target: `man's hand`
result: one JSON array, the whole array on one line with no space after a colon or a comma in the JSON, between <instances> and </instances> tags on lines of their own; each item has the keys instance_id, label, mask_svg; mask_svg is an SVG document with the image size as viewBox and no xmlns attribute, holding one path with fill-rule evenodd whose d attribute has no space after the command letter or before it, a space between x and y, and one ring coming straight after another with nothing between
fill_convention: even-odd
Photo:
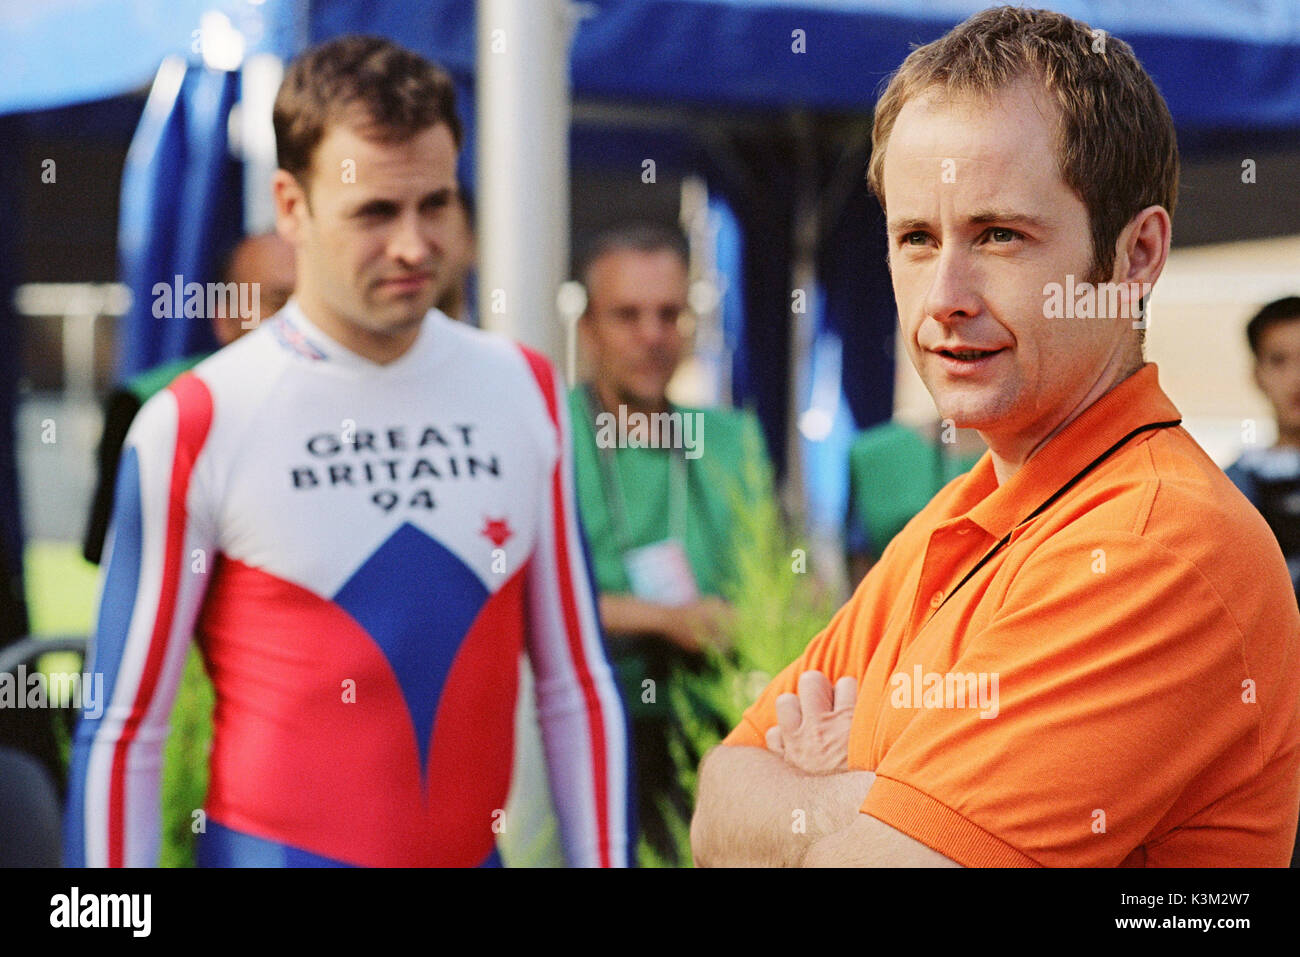
<instances>
[{"instance_id":1,"label":"man's hand","mask_svg":"<svg viewBox=\"0 0 1300 957\"><path fill-rule=\"evenodd\" d=\"M714 596L705 596L685 605L668 607L663 606L663 632L669 641L689 652L701 652L710 647L720 651L729 650L731 644L730 629L734 621L734 612L726 602Z\"/></svg>"},{"instance_id":2,"label":"man's hand","mask_svg":"<svg viewBox=\"0 0 1300 957\"><path fill-rule=\"evenodd\" d=\"M706 596L684 606L670 606L646 601L629 594L606 594L599 596L599 607L603 627L611 637L652 635L690 652L699 653L709 646L725 652L731 645L730 633L734 622L734 612L726 602L714 596Z\"/></svg>"},{"instance_id":3,"label":"man's hand","mask_svg":"<svg viewBox=\"0 0 1300 957\"><path fill-rule=\"evenodd\" d=\"M822 775L848 771L848 746L857 693L856 679L851 676L841 677L832 689L829 679L819 671L807 671L800 675L797 694L786 693L777 697L775 705L778 724L767 731L766 740L767 748L804 773Z\"/></svg>"}]
</instances>

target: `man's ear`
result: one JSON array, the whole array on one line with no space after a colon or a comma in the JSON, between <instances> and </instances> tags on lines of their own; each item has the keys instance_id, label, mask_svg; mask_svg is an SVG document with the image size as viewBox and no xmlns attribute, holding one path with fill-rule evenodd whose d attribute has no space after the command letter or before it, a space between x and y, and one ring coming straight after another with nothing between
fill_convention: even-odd
<instances>
[{"instance_id":1,"label":"man's ear","mask_svg":"<svg viewBox=\"0 0 1300 957\"><path fill-rule=\"evenodd\" d=\"M1138 284L1144 298L1149 297L1150 291L1161 274L1166 263L1171 243L1171 221L1168 213L1162 206L1152 205L1137 213L1124 229L1119 237L1113 281L1120 283L1125 297L1130 284ZM1137 315L1138 302L1129 302L1130 315Z\"/></svg>"},{"instance_id":2,"label":"man's ear","mask_svg":"<svg viewBox=\"0 0 1300 957\"><path fill-rule=\"evenodd\" d=\"M284 240L297 247L301 244L306 216L310 215L307 196L302 185L295 176L283 169L277 169L273 175L271 187L274 201L277 232Z\"/></svg>"}]
</instances>

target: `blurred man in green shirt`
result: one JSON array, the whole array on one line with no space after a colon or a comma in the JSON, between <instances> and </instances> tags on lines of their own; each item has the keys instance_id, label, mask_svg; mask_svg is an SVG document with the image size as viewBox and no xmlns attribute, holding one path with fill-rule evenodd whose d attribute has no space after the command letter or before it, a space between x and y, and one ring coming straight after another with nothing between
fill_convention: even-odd
<instances>
[{"instance_id":1,"label":"blurred man in green shirt","mask_svg":"<svg viewBox=\"0 0 1300 957\"><path fill-rule=\"evenodd\" d=\"M663 684L675 669L699 667L706 646L725 647L731 611L721 594L733 572L736 543L732 532L734 508L759 496L771 496L771 477L758 424L752 415L729 410L684 408L670 403L665 391L687 348L680 319L687 310L688 250L681 233L655 224L630 224L599 235L583 258L581 275L589 301L577 329L592 376L569 393L579 502L598 590L601 619L631 721L640 825L651 846L664 858L677 860L660 802L666 802L688 820L691 800L679 785L667 743L673 723Z\"/></svg>"}]
</instances>

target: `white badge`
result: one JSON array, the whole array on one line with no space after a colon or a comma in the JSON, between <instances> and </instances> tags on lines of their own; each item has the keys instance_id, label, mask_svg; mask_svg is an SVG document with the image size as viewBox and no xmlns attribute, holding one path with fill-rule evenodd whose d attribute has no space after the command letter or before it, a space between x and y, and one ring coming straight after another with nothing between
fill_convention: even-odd
<instances>
[{"instance_id":1,"label":"white badge","mask_svg":"<svg viewBox=\"0 0 1300 957\"><path fill-rule=\"evenodd\" d=\"M623 556L634 596L658 604L674 606L685 605L698 600L698 590L686 553L680 542L673 540L665 540L630 550Z\"/></svg>"}]
</instances>

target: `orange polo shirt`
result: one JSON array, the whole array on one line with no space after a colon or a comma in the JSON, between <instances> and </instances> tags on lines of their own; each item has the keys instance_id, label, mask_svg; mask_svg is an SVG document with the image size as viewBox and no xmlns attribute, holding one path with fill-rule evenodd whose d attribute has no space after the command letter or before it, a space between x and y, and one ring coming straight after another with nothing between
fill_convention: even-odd
<instances>
[{"instance_id":1,"label":"orange polo shirt","mask_svg":"<svg viewBox=\"0 0 1300 957\"><path fill-rule=\"evenodd\" d=\"M792 692L805 669L859 679L859 697L850 736L849 765L878 774L861 810L966 866L1287 866L1292 852L1300 806L1300 616L1282 554L1264 520L1180 425L1141 432L1100 463L1035 518L1024 519L1131 430L1180 417L1158 384L1156 365L1148 364L1087 409L1000 487L987 452L971 472L949 484L894 540L853 596L801 655L768 686L725 743L762 747L778 694ZM1007 534L1011 539L959 589L958 582Z\"/></svg>"}]
</instances>

